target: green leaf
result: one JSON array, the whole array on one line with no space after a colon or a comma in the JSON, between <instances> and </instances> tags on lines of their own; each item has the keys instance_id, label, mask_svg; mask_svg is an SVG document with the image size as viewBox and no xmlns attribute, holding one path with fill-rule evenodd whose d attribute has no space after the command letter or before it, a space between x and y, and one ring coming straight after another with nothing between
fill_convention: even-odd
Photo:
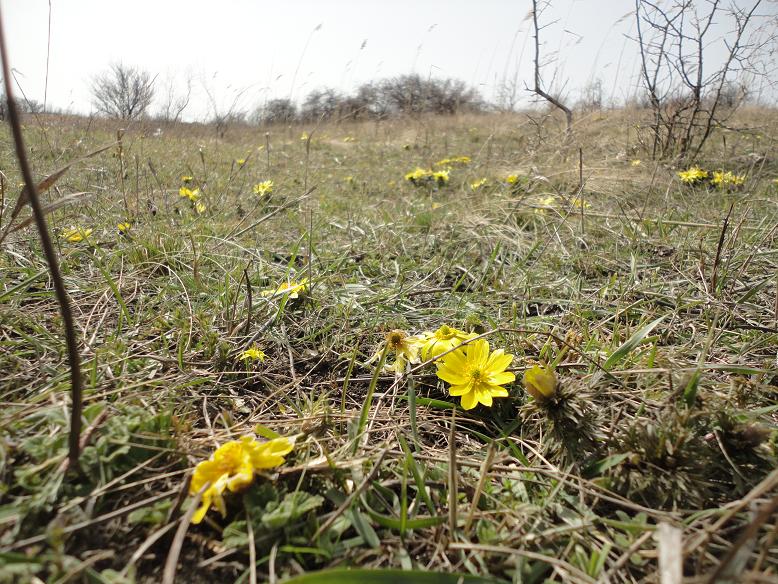
<instances>
[{"instance_id":1,"label":"green leaf","mask_svg":"<svg viewBox=\"0 0 778 584\"><path fill-rule=\"evenodd\" d=\"M263 525L271 529L278 529L301 517L305 514L321 506L325 499L318 495L312 495L306 492L298 491L299 492L288 493L280 503L281 504L272 503L268 505L268 511L263 514L262 519Z\"/></svg>"},{"instance_id":2,"label":"green leaf","mask_svg":"<svg viewBox=\"0 0 778 584\"><path fill-rule=\"evenodd\" d=\"M607 457L592 463L586 466L582 474L587 477L593 477L600 476L605 471L619 464L629 457L632 453L621 453Z\"/></svg>"},{"instance_id":3,"label":"green leaf","mask_svg":"<svg viewBox=\"0 0 778 584\"><path fill-rule=\"evenodd\" d=\"M275 439L280 437L280 434L261 424L256 424L254 427L254 431L256 434L269 440Z\"/></svg>"},{"instance_id":4,"label":"green leaf","mask_svg":"<svg viewBox=\"0 0 778 584\"><path fill-rule=\"evenodd\" d=\"M354 507L346 513L351 521L351 523L357 532L362 538L366 544L373 548L378 548L381 546L381 542L373 528L356 507Z\"/></svg>"},{"instance_id":5,"label":"green leaf","mask_svg":"<svg viewBox=\"0 0 778 584\"><path fill-rule=\"evenodd\" d=\"M641 328L637 331L624 343L615 351L614 351L606 361L602 367L606 370L610 370L618 363L622 360L643 341L654 328L664 320L665 316L662 316Z\"/></svg>"},{"instance_id":6,"label":"green leaf","mask_svg":"<svg viewBox=\"0 0 778 584\"><path fill-rule=\"evenodd\" d=\"M428 517L420 517L413 519L406 519L404 526L405 530L421 529L441 524L448 520L446 516L430 516ZM366 510L367 514L380 526L392 529L400 530L404 527L401 519L396 519L379 513L367 507Z\"/></svg>"},{"instance_id":7,"label":"green leaf","mask_svg":"<svg viewBox=\"0 0 778 584\"><path fill-rule=\"evenodd\" d=\"M287 580L284 584L497 584L499 580L463 574L441 573L416 570L405 571L401 570L341 569L334 569L310 573Z\"/></svg>"},{"instance_id":8,"label":"green leaf","mask_svg":"<svg viewBox=\"0 0 778 584\"><path fill-rule=\"evenodd\" d=\"M166 521L168 511L172 504L171 500L162 500L151 506L143 507L131 512L128 516L128 522L131 524L137 524L160 525Z\"/></svg>"},{"instance_id":9,"label":"green leaf","mask_svg":"<svg viewBox=\"0 0 778 584\"><path fill-rule=\"evenodd\" d=\"M249 541L247 530L247 522L244 520L236 520L227 525L222 532L222 545L226 548L242 548L248 545Z\"/></svg>"},{"instance_id":10,"label":"green leaf","mask_svg":"<svg viewBox=\"0 0 778 584\"><path fill-rule=\"evenodd\" d=\"M689 408L693 407L695 403L698 390L701 373L699 369L693 373L684 389L683 396L684 401Z\"/></svg>"}]
</instances>

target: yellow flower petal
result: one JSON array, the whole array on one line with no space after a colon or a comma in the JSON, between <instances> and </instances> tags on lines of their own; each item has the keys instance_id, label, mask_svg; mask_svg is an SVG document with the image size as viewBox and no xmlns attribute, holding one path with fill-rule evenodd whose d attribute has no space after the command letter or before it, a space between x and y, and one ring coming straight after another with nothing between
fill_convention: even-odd
<instances>
[{"instance_id":1,"label":"yellow flower petal","mask_svg":"<svg viewBox=\"0 0 778 584\"><path fill-rule=\"evenodd\" d=\"M551 370L541 366L536 365L524 372L523 380L523 384L528 393L533 396L536 400L543 400L554 396L558 382L555 373Z\"/></svg>"}]
</instances>

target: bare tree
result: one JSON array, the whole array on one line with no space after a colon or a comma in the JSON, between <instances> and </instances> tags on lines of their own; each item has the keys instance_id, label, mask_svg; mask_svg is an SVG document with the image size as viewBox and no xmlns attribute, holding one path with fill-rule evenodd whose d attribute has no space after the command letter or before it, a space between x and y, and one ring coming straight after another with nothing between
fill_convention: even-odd
<instances>
[{"instance_id":1,"label":"bare tree","mask_svg":"<svg viewBox=\"0 0 778 584\"><path fill-rule=\"evenodd\" d=\"M581 92L581 97L576 107L585 112L602 110L604 104L603 95L603 81L599 78L595 78L585 85Z\"/></svg>"},{"instance_id":2,"label":"bare tree","mask_svg":"<svg viewBox=\"0 0 778 584\"><path fill-rule=\"evenodd\" d=\"M541 70L542 66L540 52L540 41L539 34L541 29L538 24L539 9L537 0L532 0L532 19L534 31L535 48L534 63L534 87L530 90L554 106L564 112L566 119L566 137L570 137L572 130L573 117L571 109L562 103L558 98L553 96L543 89L541 78ZM541 5L541 11L549 5L548 0Z\"/></svg>"},{"instance_id":3,"label":"bare tree","mask_svg":"<svg viewBox=\"0 0 778 584\"><path fill-rule=\"evenodd\" d=\"M189 105L191 99L193 82L191 74L187 74L184 80L183 87L178 81L177 76L173 75L169 75L166 80L162 97L162 101L158 115L163 121L170 122L179 122L184 112Z\"/></svg>"},{"instance_id":4,"label":"bare tree","mask_svg":"<svg viewBox=\"0 0 778 584\"><path fill-rule=\"evenodd\" d=\"M92 84L93 103L97 110L108 116L128 120L134 119L144 114L152 102L154 95L154 84L156 77L152 77L149 72L120 63L116 63L111 65L107 71L95 77Z\"/></svg>"},{"instance_id":5,"label":"bare tree","mask_svg":"<svg viewBox=\"0 0 778 584\"><path fill-rule=\"evenodd\" d=\"M249 89L248 87L238 88L234 88L227 86L229 93L229 98L225 99L218 96L215 89L212 89L207 79L203 77L201 78L202 86L208 100L210 111L209 115L210 119L209 121L214 127L217 135L221 138L225 136L230 126L237 125L242 125L246 123L246 112L243 106L243 98ZM215 73L211 79L215 79L216 75Z\"/></svg>"},{"instance_id":6,"label":"bare tree","mask_svg":"<svg viewBox=\"0 0 778 584\"><path fill-rule=\"evenodd\" d=\"M707 0L703 3L681 0L661 4L650 0L635 0L637 40L641 62L641 84L647 95L652 115L651 132L653 158L697 156L714 130L725 125L743 99L733 99L732 87L743 87L746 79L770 74L773 68L771 49L776 39L775 18L758 14L762 0L752 0L747 7L735 2L725 5L719 0ZM712 64L709 57L718 49L724 58Z\"/></svg>"}]
</instances>

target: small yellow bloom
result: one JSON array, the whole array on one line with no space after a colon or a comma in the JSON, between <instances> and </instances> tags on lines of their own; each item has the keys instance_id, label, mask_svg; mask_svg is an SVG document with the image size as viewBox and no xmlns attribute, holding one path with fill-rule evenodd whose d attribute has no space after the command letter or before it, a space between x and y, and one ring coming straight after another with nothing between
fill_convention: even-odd
<instances>
[{"instance_id":1,"label":"small yellow bloom","mask_svg":"<svg viewBox=\"0 0 778 584\"><path fill-rule=\"evenodd\" d=\"M517 183L519 179L518 175L514 174L513 174L506 176L505 182L508 184L512 185Z\"/></svg>"},{"instance_id":2,"label":"small yellow bloom","mask_svg":"<svg viewBox=\"0 0 778 584\"><path fill-rule=\"evenodd\" d=\"M424 361L438 356L458 346L463 342L477 336L473 333L469 333L444 325L433 332L426 332L421 335L421 356Z\"/></svg>"},{"instance_id":3,"label":"small yellow bloom","mask_svg":"<svg viewBox=\"0 0 778 584\"><path fill-rule=\"evenodd\" d=\"M62 230L61 235L62 238L71 243L77 243L82 241L91 235L93 231L91 228L71 227Z\"/></svg>"},{"instance_id":4,"label":"small yellow bloom","mask_svg":"<svg viewBox=\"0 0 778 584\"><path fill-rule=\"evenodd\" d=\"M274 289L269 289L262 292L261 295L265 297L280 295L287 295L291 299L297 299L300 293L304 294L308 289L308 282L307 278L304 278L298 282L294 281L284 282Z\"/></svg>"},{"instance_id":5,"label":"small yellow bloom","mask_svg":"<svg viewBox=\"0 0 778 584\"><path fill-rule=\"evenodd\" d=\"M694 166L684 171L678 172L678 176L684 184L694 185L702 181L708 177L708 171L703 170L696 166Z\"/></svg>"},{"instance_id":6,"label":"small yellow bloom","mask_svg":"<svg viewBox=\"0 0 778 584\"><path fill-rule=\"evenodd\" d=\"M179 197L186 198L193 202L198 201L201 195L198 187L192 190L186 187L180 187L179 192Z\"/></svg>"},{"instance_id":7,"label":"small yellow bloom","mask_svg":"<svg viewBox=\"0 0 778 584\"><path fill-rule=\"evenodd\" d=\"M416 169L406 174L404 178L416 186L422 186L435 184L439 186L442 186L448 183L450 176L450 172L446 169L438 171L434 171L417 167Z\"/></svg>"},{"instance_id":8,"label":"small yellow bloom","mask_svg":"<svg viewBox=\"0 0 778 584\"><path fill-rule=\"evenodd\" d=\"M439 161L434 164L437 166L447 167L456 166L463 166L468 164L471 162L471 158L467 156L455 156L457 157L446 158Z\"/></svg>"},{"instance_id":9,"label":"small yellow bloom","mask_svg":"<svg viewBox=\"0 0 778 584\"><path fill-rule=\"evenodd\" d=\"M556 375L551 369L536 365L525 371L522 381L523 385L528 393L535 399L541 401L551 398L555 395L558 382Z\"/></svg>"},{"instance_id":10,"label":"small yellow bloom","mask_svg":"<svg viewBox=\"0 0 778 584\"><path fill-rule=\"evenodd\" d=\"M242 159L236 159L235 162L238 166L243 166L246 162L246 160L241 158Z\"/></svg>"},{"instance_id":11,"label":"small yellow bloom","mask_svg":"<svg viewBox=\"0 0 778 584\"><path fill-rule=\"evenodd\" d=\"M642 162L641 160L637 159L633 160L632 160L630 164L632 167L636 167L641 166Z\"/></svg>"},{"instance_id":12,"label":"small yellow bloom","mask_svg":"<svg viewBox=\"0 0 778 584\"><path fill-rule=\"evenodd\" d=\"M253 193L261 197L265 196L273 192L274 184L272 180L266 180L253 185Z\"/></svg>"},{"instance_id":13,"label":"small yellow bloom","mask_svg":"<svg viewBox=\"0 0 778 584\"><path fill-rule=\"evenodd\" d=\"M419 167L415 168L417 169L407 173L404 178L408 181L413 183L417 185L421 183L426 179L431 176L431 171L425 170Z\"/></svg>"},{"instance_id":14,"label":"small yellow bloom","mask_svg":"<svg viewBox=\"0 0 778 584\"><path fill-rule=\"evenodd\" d=\"M591 204L587 201L578 197L573 197L570 202L573 206L580 209L581 208L590 208Z\"/></svg>"},{"instance_id":15,"label":"small yellow bloom","mask_svg":"<svg viewBox=\"0 0 778 584\"><path fill-rule=\"evenodd\" d=\"M537 199L537 203L539 207L534 209L534 214L544 215L546 214L546 210L555 207L557 202L557 198L553 194L545 197L541 197Z\"/></svg>"},{"instance_id":16,"label":"small yellow bloom","mask_svg":"<svg viewBox=\"0 0 778 584\"><path fill-rule=\"evenodd\" d=\"M449 170L443 170L437 171L432 173L432 178L437 184L441 186L446 184L449 182L450 174Z\"/></svg>"},{"instance_id":17,"label":"small yellow bloom","mask_svg":"<svg viewBox=\"0 0 778 584\"><path fill-rule=\"evenodd\" d=\"M132 225L128 222L121 222L117 224L117 227L119 235L124 235L130 230L131 226Z\"/></svg>"},{"instance_id":18,"label":"small yellow bloom","mask_svg":"<svg viewBox=\"0 0 778 584\"><path fill-rule=\"evenodd\" d=\"M256 344L251 347L243 351L240 356L240 360L249 361L258 361L262 362L266 359L266 355Z\"/></svg>"},{"instance_id":19,"label":"small yellow bloom","mask_svg":"<svg viewBox=\"0 0 778 584\"><path fill-rule=\"evenodd\" d=\"M471 183L470 185L470 189L474 191L475 191L487 185L489 181L485 178L483 178L479 180Z\"/></svg>"},{"instance_id":20,"label":"small yellow bloom","mask_svg":"<svg viewBox=\"0 0 778 584\"><path fill-rule=\"evenodd\" d=\"M711 183L718 188L722 188L730 186L741 186L745 181L745 175L736 175L730 171L714 171L711 179Z\"/></svg>"},{"instance_id":21,"label":"small yellow bloom","mask_svg":"<svg viewBox=\"0 0 778 584\"><path fill-rule=\"evenodd\" d=\"M262 443L249 436L244 436L239 440L227 442L218 448L207 461L200 462L196 467L190 483L189 494L194 496L208 483L208 487L203 492L201 505L192 517L192 523L199 524L210 507L215 506L222 516L226 516L226 505L222 494L227 490L231 492L240 491L252 483L255 471L279 466L285 462L284 458L293 448L293 441L286 437L278 438Z\"/></svg>"},{"instance_id":22,"label":"small yellow bloom","mask_svg":"<svg viewBox=\"0 0 778 584\"><path fill-rule=\"evenodd\" d=\"M206 206L202 201L198 201L194 204L194 208L198 215L199 214L203 214L206 210Z\"/></svg>"},{"instance_id":23,"label":"small yellow bloom","mask_svg":"<svg viewBox=\"0 0 778 584\"><path fill-rule=\"evenodd\" d=\"M515 375L505 370L512 363L513 355L504 353L503 349L498 349L490 353L489 343L484 339L480 339L448 354L438 361L437 377L452 385L448 391L453 397L461 396L461 405L466 410L472 409L479 403L491 407L495 397L508 397L508 391L502 385L515 381Z\"/></svg>"},{"instance_id":24,"label":"small yellow bloom","mask_svg":"<svg viewBox=\"0 0 778 584\"><path fill-rule=\"evenodd\" d=\"M186 184L190 183L194 180L193 176L187 175L182 175L180 178L181 181Z\"/></svg>"},{"instance_id":25,"label":"small yellow bloom","mask_svg":"<svg viewBox=\"0 0 778 584\"><path fill-rule=\"evenodd\" d=\"M386 336L385 347L388 352L394 354L396 358L394 363L390 365L386 364L387 369L396 373L400 374L405 372L410 364L414 364L419 362L419 353L421 346L421 338L409 335L403 330L396 329L389 332ZM384 349L382 346L368 362L369 363L379 358Z\"/></svg>"}]
</instances>

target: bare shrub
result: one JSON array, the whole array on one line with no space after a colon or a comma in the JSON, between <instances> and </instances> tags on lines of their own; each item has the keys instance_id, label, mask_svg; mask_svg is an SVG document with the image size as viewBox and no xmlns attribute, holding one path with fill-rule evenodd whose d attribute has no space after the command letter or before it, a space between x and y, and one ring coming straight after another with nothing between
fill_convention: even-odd
<instances>
[{"instance_id":1,"label":"bare shrub","mask_svg":"<svg viewBox=\"0 0 778 584\"><path fill-rule=\"evenodd\" d=\"M635 0L637 33L637 40L641 61L641 83L652 112L651 131L653 135L650 150L653 158L696 157L714 130L725 125L745 96L743 89L747 80L767 76L773 71L771 50L776 38L775 17L758 12L763 0L753 0L746 5L709 0L703 3L696 3L690 0L675 0L666 4L643 0ZM715 64L710 64L711 55L718 50L725 56Z\"/></svg>"},{"instance_id":2,"label":"bare shrub","mask_svg":"<svg viewBox=\"0 0 778 584\"><path fill-rule=\"evenodd\" d=\"M127 120L135 119L143 115L152 103L154 96L154 85L156 77L152 77L150 73L135 67L125 65L121 63L115 63L105 72L95 77L92 84L93 104L98 111L107 116Z\"/></svg>"}]
</instances>

